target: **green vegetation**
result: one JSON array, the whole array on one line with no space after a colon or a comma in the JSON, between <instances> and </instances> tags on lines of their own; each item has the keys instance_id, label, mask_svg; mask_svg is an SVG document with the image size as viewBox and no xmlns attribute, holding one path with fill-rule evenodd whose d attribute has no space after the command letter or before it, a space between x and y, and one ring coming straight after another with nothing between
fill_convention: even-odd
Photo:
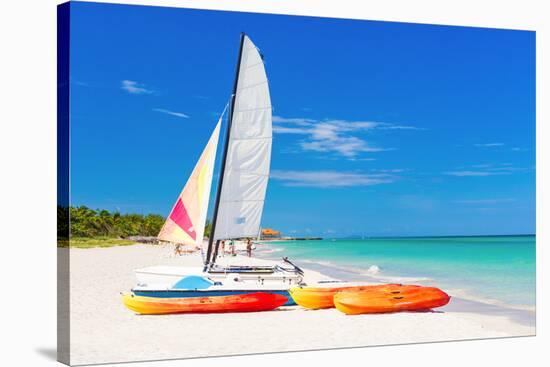
<instances>
[{"instance_id":1,"label":"green vegetation","mask_svg":"<svg viewBox=\"0 0 550 367\"><path fill-rule=\"evenodd\" d=\"M66 240L69 236L69 209L65 206L57 205L57 233L58 241L62 240Z\"/></svg>"},{"instance_id":2,"label":"green vegetation","mask_svg":"<svg viewBox=\"0 0 550 367\"><path fill-rule=\"evenodd\" d=\"M124 239L105 237L95 237L91 238L81 237L71 237L70 242L70 246L74 248L84 248L103 247L122 246L126 246L135 244L135 241L126 240Z\"/></svg>"},{"instance_id":3,"label":"green vegetation","mask_svg":"<svg viewBox=\"0 0 550 367\"><path fill-rule=\"evenodd\" d=\"M57 212L58 226L57 230L58 234L58 247L68 247L68 246L81 248L123 246L135 244L135 241L125 239L130 236L156 236L159 232L165 220L162 216L154 214L143 215L141 214L122 214L118 212L112 212L105 210L94 210L84 206L66 208L62 206L57 206ZM70 225L70 241L69 238L69 223Z\"/></svg>"},{"instance_id":4,"label":"green vegetation","mask_svg":"<svg viewBox=\"0 0 550 367\"><path fill-rule=\"evenodd\" d=\"M212 230L212 225L210 221L207 218L205 226L204 237L210 238L211 228Z\"/></svg>"},{"instance_id":5,"label":"green vegetation","mask_svg":"<svg viewBox=\"0 0 550 367\"><path fill-rule=\"evenodd\" d=\"M111 212L107 210L94 210L85 206L73 207L67 208L59 205L57 209L58 229L58 239L57 241L58 247L70 247L85 248L100 247L123 246L131 245L136 242L126 238L133 236L153 237L157 236L166 219L163 216L154 214L122 214L118 212ZM211 231L211 223L207 220L204 235L208 237ZM70 224L70 241L69 238L69 222Z\"/></svg>"},{"instance_id":6,"label":"green vegetation","mask_svg":"<svg viewBox=\"0 0 550 367\"><path fill-rule=\"evenodd\" d=\"M70 221L71 239L78 237L91 238L105 237L114 238L124 238L130 236L156 236L159 232L165 220L162 216L154 214L143 215L141 214L122 214L118 212L110 212L106 210L93 210L85 206L70 207Z\"/></svg>"}]
</instances>

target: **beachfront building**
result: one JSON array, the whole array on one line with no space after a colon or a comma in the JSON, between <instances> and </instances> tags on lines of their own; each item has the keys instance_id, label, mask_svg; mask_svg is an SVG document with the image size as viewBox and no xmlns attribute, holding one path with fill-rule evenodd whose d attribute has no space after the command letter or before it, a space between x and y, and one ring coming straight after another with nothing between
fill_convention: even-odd
<instances>
[{"instance_id":1,"label":"beachfront building","mask_svg":"<svg viewBox=\"0 0 550 367\"><path fill-rule=\"evenodd\" d=\"M281 238L281 232L270 228L265 228L261 230L261 239L277 239Z\"/></svg>"}]
</instances>

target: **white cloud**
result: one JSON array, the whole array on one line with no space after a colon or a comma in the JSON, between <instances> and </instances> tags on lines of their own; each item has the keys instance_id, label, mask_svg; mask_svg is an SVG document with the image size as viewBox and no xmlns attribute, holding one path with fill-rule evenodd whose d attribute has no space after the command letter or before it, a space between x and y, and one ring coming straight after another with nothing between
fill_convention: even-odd
<instances>
[{"instance_id":1,"label":"white cloud","mask_svg":"<svg viewBox=\"0 0 550 367\"><path fill-rule=\"evenodd\" d=\"M274 125L273 128L273 132L275 133L288 134L307 134L309 133L309 129L303 128L290 127L282 126L278 126Z\"/></svg>"},{"instance_id":2,"label":"white cloud","mask_svg":"<svg viewBox=\"0 0 550 367\"><path fill-rule=\"evenodd\" d=\"M153 93L153 90L146 89L144 84L139 83L135 81L129 80L122 80L121 83L121 88L131 94L149 94Z\"/></svg>"},{"instance_id":3,"label":"white cloud","mask_svg":"<svg viewBox=\"0 0 550 367\"><path fill-rule=\"evenodd\" d=\"M494 167L490 168L490 171L497 172L514 172L523 171L527 170L523 168L508 166L504 166L506 167Z\"/></svg>"},{"instance_id":4,"label":"white cloud","mask_svg":"<svg viewBox=\"0 0 550 367\"><path fill-rule=\"evenodd\" d=\"M399 168L401 169L373 169L371 170L375 172L388 173L402 173L408 171L410 171L410 169L403 169Z\"/></svg>"},{"instance_id":5,"label":"white cloud","mask_svg":"<svg viewBox=\"0 0 550 367\"><path fill-rule=\"evenodd\" d=\"M352 158L362 152L380 152L388 149L370 146L367 142L357 137L351 136L340 136L336 134L333 136L329 136L314 138L314 141L306 141L299 144L303 150L309 151L326 152L335 152L347 158Z\"/></svg>"},{"instance_id":6,"label":"white cloud","mask_svg":"<svg viewBox=\"0 0 550 367\"><path fill-rule=\"evenodd\" d=\"M384 174L369 174L354 172L324 171L295 171L275 170L271 172L270 178L281 181L287 186L315 187L326 188L342 187L361 186L367 186L390 183L394 182L396 178L390 175Z\"/></svg>"},{"instance_id":7,"label":"white cloud","mask_svg":"<svg viewBox=\"0 0 550 367\"><path fill-rule=\"evenodd\" d=\"M529 168L519 167L512 166L510 163L497 163L493 164L479 164L473 165L469 167L459 167L457 170L444 172L444 174L454 176L464 177L469 176L486 176L505 175L509 175L515 173L521 172L525 172L529 171Z\"/></svg>"},{"instance_id":8,"label":"white cloud","mask_svg":"<svg viewBox=\"0 0 550 367\"><path fill-rule=\"evenodd\" d=\"M316 122L316 120L305 118L287 118L279 116L274 115L271 120L276 123L287 123L308 126L311 124Z\"/></svg>"},{"instance_id":9,"label":"white cloud","mask_svg":"<svg viewBox=\"0 0 550 367\"><path fill-rule=\"evenodd\" d=\"M76 85L78 86L82 86L87 87L89 86L89 83L81 81L76 80L74 81L70 81L72 82Z\"/></svg>"},{"instance_id":10,"label":"white cloud","mask_svg":"<svg viewBox=\"0 0 550 367\"><path fill-rule=\"evenodd\" d=\"M500 147L506 145L503 143L481 143L479 144L474 144L474 146L479 147Z\"/></svg>"},{"instance_id":11,"label":"white cloud","mask_svg":"<svg viewBox=\"0 0 550 367\"><path fill-rule=\"evenodd\" d=\"M378 123L377 129L384 130L427 130L424 128L420 128L412 126L398 125L389 124L385 123Z\"/></svg>"},{"instance_id":12,"label":"white cloud","mask_svg":"<svg viewBox=\"0 0 550 367\"><path fill-rule=\"evenodd\" d=\"M510 172L496 171L480 171L464 170L462 171L455 171L445 172L446 175L457 176L461 177L470 176L484 176L503 175L510 174Z\"/></svg>"},{"instance_id":13,"label":"white cloud","mask_svg":"<svg viewBox=\"0 0 550 367\"><path fill-rule=\"evenodd\" d=\"M153 112L154 111L167 114L170 115L182 118L189 118L189 115L186 114L181 112L177 112L159 108L153 108Z\"/></svg>"},{"instance_id":14,"label":"white cloud","mask_svg":"<svg viewBox=\"0 0 550 367\"><path fill-rule=\"evenodd\" d=\"M353 159L361 153L366 153L393 150L393 148L383 148L372 145L363 139L352 134L376 129L379 130L419 130L414 126L396 125L388 123L372 121L318 120L307 118L289 118L278 116L273 116L274 127L273 131L278 134L289 134L302 135L306 136L306 140L300 142L299 145L303 151L331 152L349 159Z\"/></svg>"},{"instance_id":15,"label":"white cloud","mask_svg":"<svg viewBox=\"0 0 550 367\"><path fill-rule=\"evenodd\" d=\"M348 160L353 161L375 161L376 159L377 158L372 158L368 157L370 158L348 158Z\"/></svg>"},{"instance_id":16,"label":"white cloud","mask_svg":"<svg viewBox=\"0 0 550 367\"><path fill-rule=\"evenodd\" d=\"M480 205L478 204L487 205L498 204L503 203L507 203L516 201L516 199L512 198L501 198L497 199L485 199L463 200L458 200L454 201L455 203L473 205Z\"/></svg>"}]
</instances>

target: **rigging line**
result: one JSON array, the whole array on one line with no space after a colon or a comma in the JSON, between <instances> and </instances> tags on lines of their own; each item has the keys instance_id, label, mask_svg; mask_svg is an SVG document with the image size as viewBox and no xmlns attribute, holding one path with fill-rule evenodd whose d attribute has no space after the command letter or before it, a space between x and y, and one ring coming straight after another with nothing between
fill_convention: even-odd
<instances>
[{"instance_id":1,"label":"rigging line","mask_svg":"<svg viewBox=\"0 0 550 367\"><path fill-rule=\"evenodd\" d=\"M250 172L243 170L235 170L231 169L227 171L231 173L238 173L245 174L249 176L260 177L269 177L269 174L264 174L260 173Z\"/></svg>"},{"instance_id":2,"label":"rigging line","mask_svg":"<svg viewBox=\"0 0 550 367\"><path fill-rule=\"evenodd\" d=\"M230 97L225 106L223 111L222 112L221 117L223 118L224 115L229 105L230 101L232 97Z\"/></svg>"},{"instance_id":3,"label":"rigging line","mask_svg":"<svg viewBox=\"0 0 550 367\"><path fill-rule=\"evenodd\" d=\"M250 137L248 138L234 138L231 140L236 141L244 141L261 140L269 140L273 138L271 137Z\"/></svg>"},{"instance_id":4,"label":"rigging line","mask_svg":"<svg viewBox=\"0 0 550 367\"><path fill-rule=\"evenodd\" d=\"M258 199L254 200L250 199L252 200L221 200L221 202L227 203L244 202L263 202L266 200L260 200Z\"/></svg>"},{"instance_id":5,"label":"rigging line","mask_svg":"<svg viewBox=\"0 0 550 367\"><path fill-rule=\"evenodd\" d=\"M253 67L255 67L259 65L264 65L264 62L263 61L250 65L246 66L245 69L249 69Z\"/></svg>"},{"instance_id":6,"label":"rigging line","mask_svg":"<svg viewBox=\"0 0 550 367\"><path fill-rule=\"evenodd\" d=\"M251 111L262 110L272 109L272 106L268 106L266 107L262 107L247 109L243 109L233 111L236 113L245 112Z\"/></svg>"},{"instance_id":7,"label":"rigging line","mask_svg":"<svg viewBox=\"0 0 550 367\"><path fill-rule=\"evenodd\" d=\"M269 119L260 120L254 121L256 120L242 120L238 123L246 124L253 123L259 123L272 122L272 118L267 118Z\"/></svg>"},{"instance_id":8,"label":"rigging line","mask_svg":"<svg viewBox=\"0 0 550 367\"><path fill-rule=\"evenodd\" d=\"M237 90L238 92L244 90L258 86L265 84L268 84L268 80L267 79L264 81L252 84L247 86L241 87Z\"/></svg>"}]
</instances>

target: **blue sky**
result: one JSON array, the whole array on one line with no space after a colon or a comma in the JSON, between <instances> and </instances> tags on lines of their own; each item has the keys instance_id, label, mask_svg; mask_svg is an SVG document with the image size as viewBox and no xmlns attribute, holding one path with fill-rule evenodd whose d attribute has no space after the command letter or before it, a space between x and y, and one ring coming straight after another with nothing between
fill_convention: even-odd
<instances>
[{"instance_id":1,"label":"blue sky","mask_svg":"<svg viewBox=\"0 0 550 367\"><path fill-rule=\"evenodd\" d=\"M73 3L71 11L71 176L72 204L130 212L167 214L190 173L231 93L240 32L246 31L265 56L273 106L274 126L272 170L262 224L279 229L288 235L319 235L327 237L358 235L386 236L508 234L535 233L535 32L270 15L137 6Z\"/></svg>"}]
</instances>

